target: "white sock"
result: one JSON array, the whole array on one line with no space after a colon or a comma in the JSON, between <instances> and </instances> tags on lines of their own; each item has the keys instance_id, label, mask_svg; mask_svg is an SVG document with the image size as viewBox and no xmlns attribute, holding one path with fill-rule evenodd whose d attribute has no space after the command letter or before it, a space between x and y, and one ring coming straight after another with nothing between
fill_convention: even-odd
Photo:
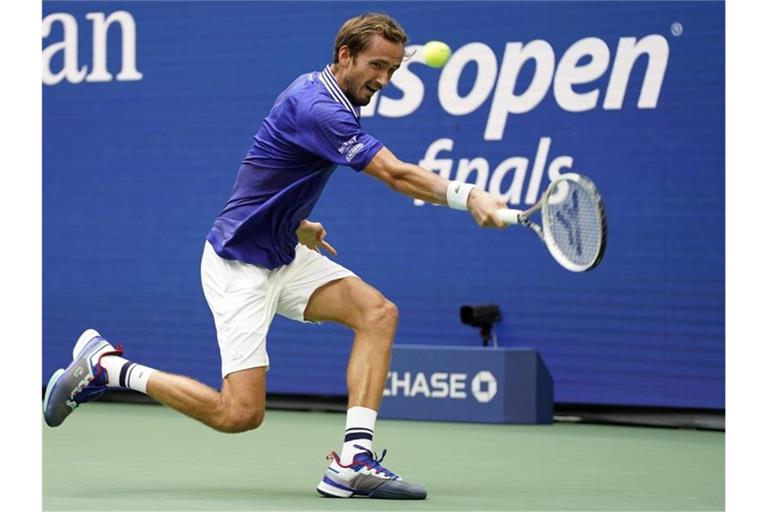
<instances>
[{"instance_id":1,"label":"white sock","mask_svg":"<svg viewBox=\"0 0 768 512\"><path fill-rule=\"evenodd\" d=\"M353 460L354 456L363 450L354 446L356 445L368 450L372 451L374 430L377 414L377 410L356 406L347 410L345 437L340 458L342 464L349 465Z\"/></svg>"},{"instance_id":2,"label":"white sock","mask_svg":"<svg viewBox=\"0 0 768 512\"><path fill-rule=\"evenodd\" d=\"M148 381L152 373L156 371L155 369L134 363L120 356L112 355L101 358L101 364L107 373L107 387L118 387L129 388L145 394Z\"/></svg>"}]
</instances>

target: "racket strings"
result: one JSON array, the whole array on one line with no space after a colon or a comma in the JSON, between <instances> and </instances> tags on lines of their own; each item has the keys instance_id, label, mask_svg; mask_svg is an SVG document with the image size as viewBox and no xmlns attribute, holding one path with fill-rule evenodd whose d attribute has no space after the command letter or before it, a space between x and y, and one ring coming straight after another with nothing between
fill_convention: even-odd
<instances>
[{"instance_id":1,"label":"racket strings","mask_svg":"<svg viewBox=\"0 0 768 512\"><path fill-rule=\"evenodd\" d=\"M578 183L570 181L566 184L567 192L563 198L549 203L548 214L549 226L554 243L563 256L576 265L590 265L599 257L603 234L601 210L591 194Z\"/></svg>"}]
</instances>

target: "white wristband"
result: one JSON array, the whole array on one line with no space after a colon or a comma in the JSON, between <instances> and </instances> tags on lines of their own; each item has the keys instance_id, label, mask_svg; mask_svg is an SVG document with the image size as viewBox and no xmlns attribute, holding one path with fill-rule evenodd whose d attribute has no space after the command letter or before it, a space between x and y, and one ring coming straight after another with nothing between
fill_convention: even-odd
<instances>
[{"instance_id":1,"label":"white wristband","mask_svg":"<svg viewBox=\"0 0 768 512\"><path fill-rule=\"evenodd\" d=\"M451 181L448 186L447 191L447 203L450 208L460 210L467 210L467 204L468 198L472 189L475 188L475 185L456 181Z\"/></svg>"}]
</instances>

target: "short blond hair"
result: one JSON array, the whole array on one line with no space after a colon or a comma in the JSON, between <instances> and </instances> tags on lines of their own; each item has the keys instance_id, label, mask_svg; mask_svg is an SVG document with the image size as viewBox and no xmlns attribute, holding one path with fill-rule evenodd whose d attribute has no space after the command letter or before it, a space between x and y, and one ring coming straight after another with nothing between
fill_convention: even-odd
<instances>
[{"instance_id":1,"label":"short blond hair","mask_svg":"<svg viewBox=\"0 0 768 512\"><path fill-rule=\"evenodd\" d=\"M399 23L391 16L381 13L366 13L347 20L340 29L335 40L333 59L333 63L338 63L339 48L346 45L350 50L350 54L354 57L363 52L369 47L372 37L377 34L391 42L405 44L407 40L407 34Z\"/></svg>"}]
</instances>

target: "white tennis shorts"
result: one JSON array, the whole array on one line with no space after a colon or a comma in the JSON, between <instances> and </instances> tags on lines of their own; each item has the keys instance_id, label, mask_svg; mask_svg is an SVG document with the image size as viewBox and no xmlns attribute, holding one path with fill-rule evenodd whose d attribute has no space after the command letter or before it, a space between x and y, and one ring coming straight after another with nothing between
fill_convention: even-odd
<instances>
[{"instance_id":1,"label":"white tennis shorts","mask_svg":"<svg viewBox=\"0 0 768 512\"><path fill-rule=\"evenodd\" d=\"M206 241L201 262L201 277L204 294L214 318L222 365L222 377L234 372L255 367L269 367L269 360L266 348L267 333L275 313L297 321L310 323L303 317L309 298L316 289L332 281L356 275L352 272L322 255L300 244L296 248L296 258L289 264L272 270L259 266L221 258Z\"/></svg>"}]
</instances>

